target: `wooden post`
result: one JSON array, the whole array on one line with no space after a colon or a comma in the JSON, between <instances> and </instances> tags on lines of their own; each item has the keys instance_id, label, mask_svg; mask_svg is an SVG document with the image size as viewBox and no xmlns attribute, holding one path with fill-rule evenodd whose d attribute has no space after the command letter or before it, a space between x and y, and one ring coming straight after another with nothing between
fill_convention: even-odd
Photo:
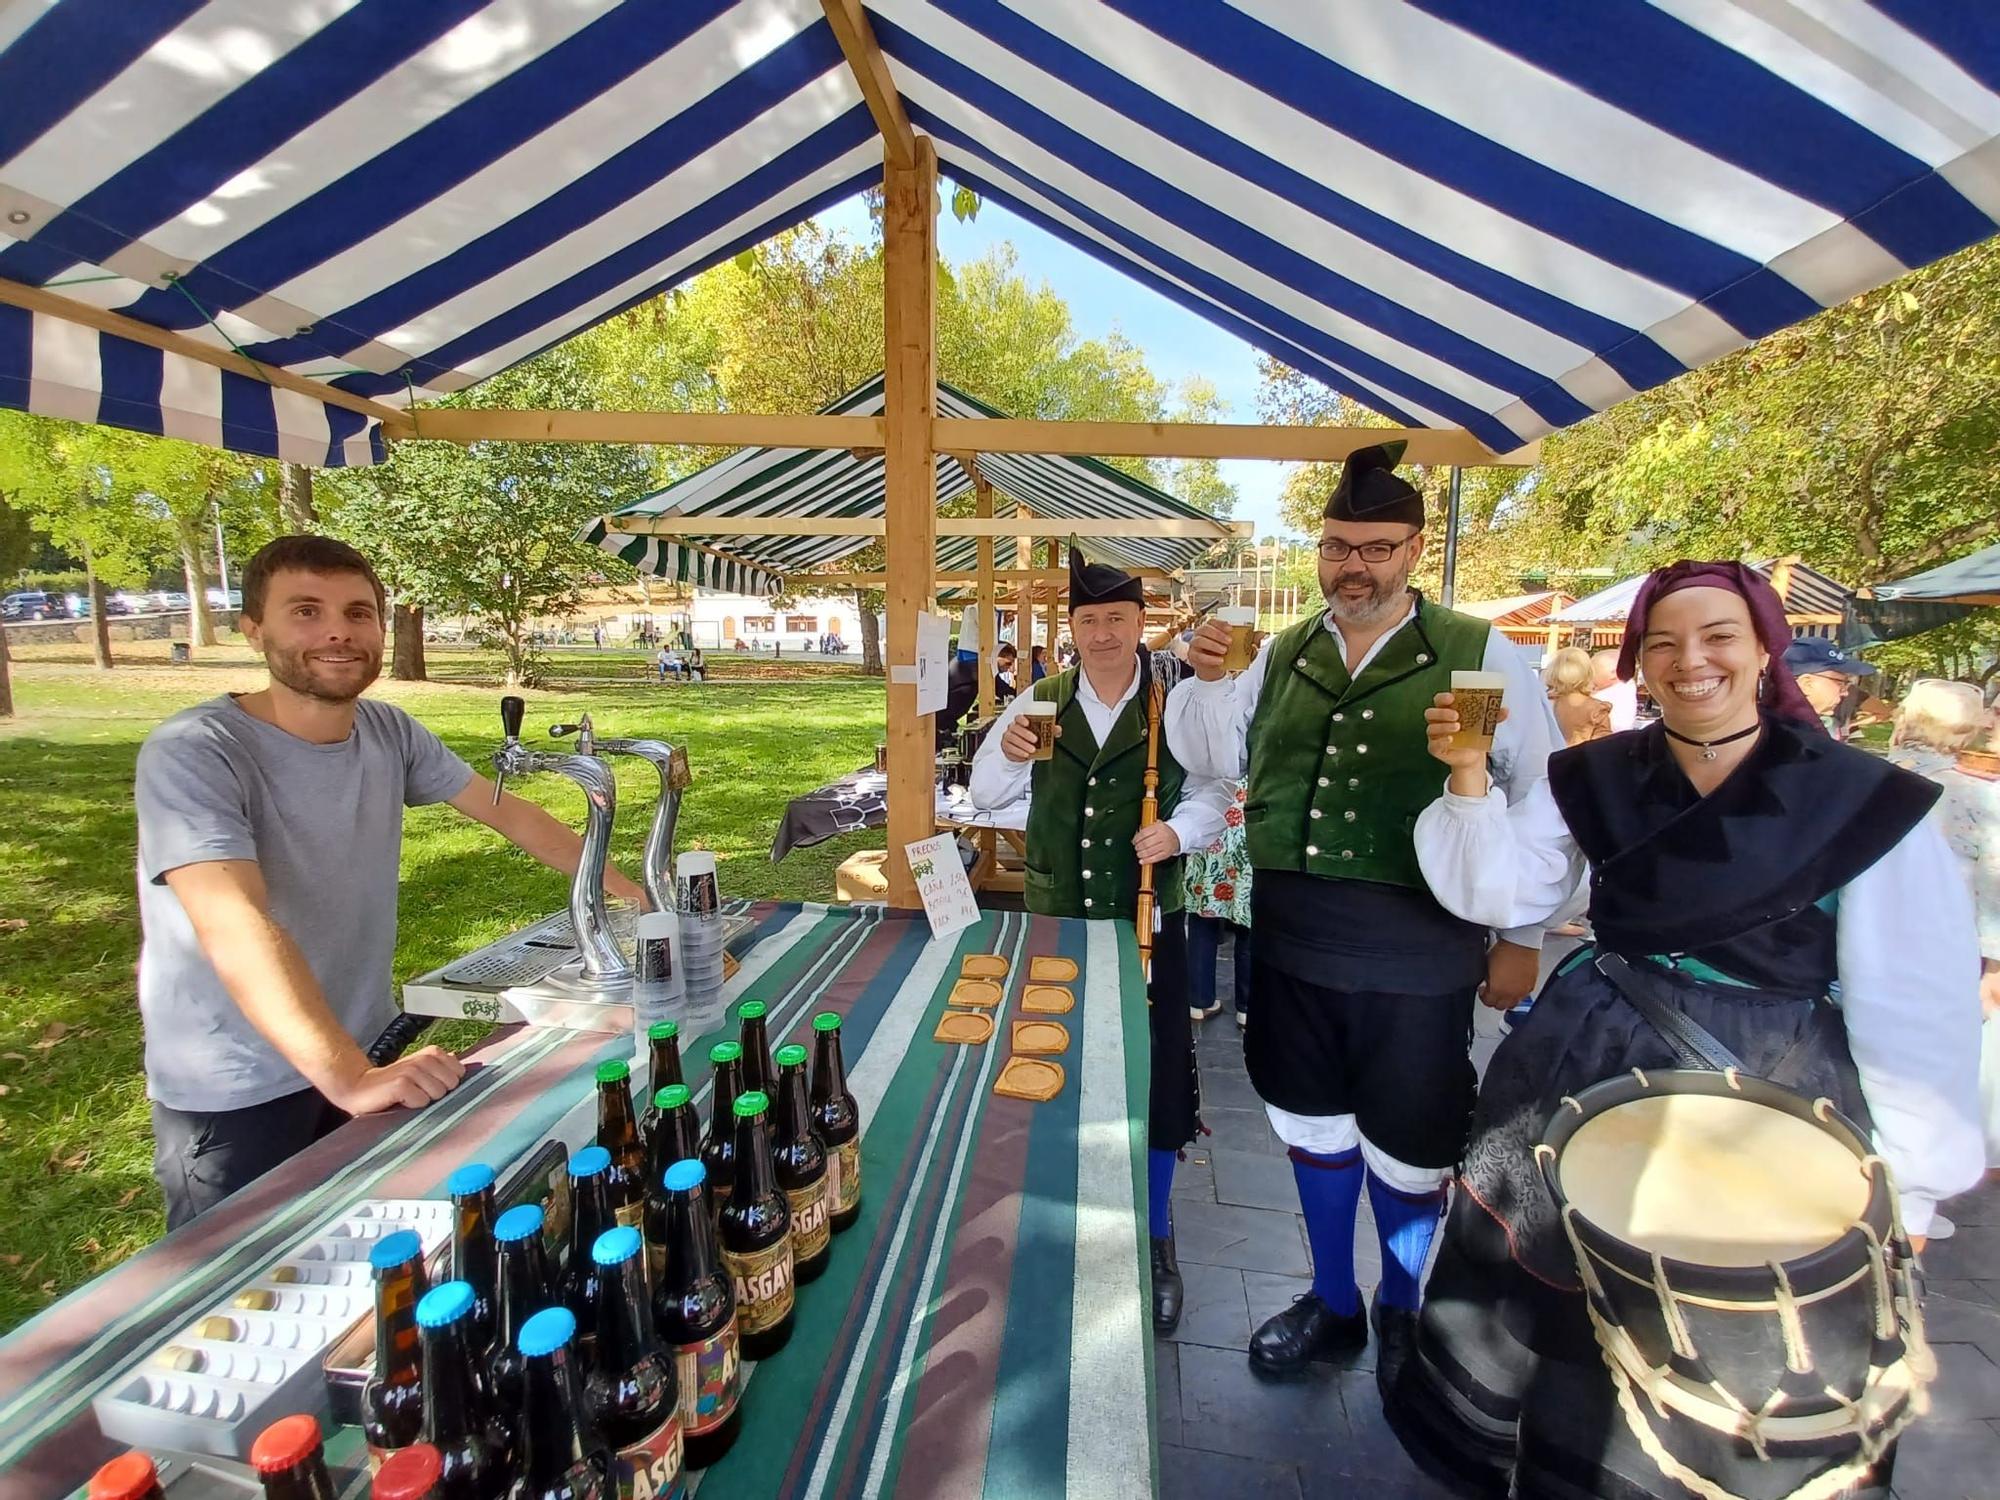
<instances>
[{"instance_id":1,"label":"wooden post","mask_svg":"<svg viewBox=\"0 0 2000 1500\"><path fill-rule=\"evenodd\" d=\"M936 503L932 426L936 413L935 356L936 154L928 137L918 137L913 160L905 166L886 159L884 208L886 553L889 681L887 688L887 867L889 904L906 909L921 905L903 849L935 832L933 715L916 713L916 682L898 680L899 673L915 674L917 615L931 605L931 580L935 565Z\"/></svg>"},{"instance_id":2,"label":"wooden post","mask_svg":"<svg viewBox=\"0 0 2000 1500\"><path fill-rule=\"evenodd\" d=\"M1034 537L1027 535L1017 535L1015 542L1015 565L1018 570L1027 570L1018 587L1015 600L1015 643L1017 650L1017 667L1029 655L1034 602L1034 588L1031 571L1034 567ZM1016 518L1026 517L1030 514L1027 505L1016 502Z\"/></svg>"},{"instance_id":3,"label":"wooden post","mask_svg":"<svg viewBox=\"0 0 2000 1500\"><path fill-rule=\"evenodd\" d=\"M981 719L990 718L997 710L994 676L995 656L997 650L996 621L995 542L991 536L976 538L978 578L975 603L978 619L976 639L979 656L978 714ZM976 514L984 519L992 517L994 504L991 486L974 468L972 475L975 488Z\"/></svg>"},{"instance_id":4,"label":"wooden post","mask_svg":"<svg viewBox=\"0 0 2000 1500\"><path fill-rule=\"evenodd\" d=\"M1057 624L1061 606L1062 585L1051 581L1047 586L1046 621L1045 634L1047 663L1050 671L1054 670ZM1053 574L1063 562L1064 544L1051 538L1048 544L1048 564ZM1020 670L1030 672L1028 658L1024 657ZM1024 682L1028 680L1025 676L1019 680Z\"/></svg>"}]
</instances>

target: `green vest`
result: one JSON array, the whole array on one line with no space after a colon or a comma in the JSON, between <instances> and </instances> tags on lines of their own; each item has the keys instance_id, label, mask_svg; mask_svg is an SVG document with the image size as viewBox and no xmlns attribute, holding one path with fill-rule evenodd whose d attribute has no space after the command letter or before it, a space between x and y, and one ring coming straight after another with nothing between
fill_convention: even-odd
<instances>
[{"instance_id":1,"label":"green vest","mask_svg":"<svg viewBox=\"0 0 2000 1500\"><path fill-rule=\"evenodd\" d=\"M1136 908L1139 867L1131 846L1140 823L1146 757L1148 681L1144 681L1117 717L1105 745L1099 746L1077 697L1078 666L1041 680L1032 689L1034 698L1057 703L1060 730L1051 760L1033 764L1025 862L1025 904L1031 913L1084 918L1133 918ZM1157 816L1163 820L1177 804L1184 774L1168 749L1163 726L1159 738ZM1155 888L1163 912L1179 911L1182 897L1178 858L1155 865ZM1139 671L1150 671L1142 656Z\"/></svg>"},{"instance_id":2,"label":"green vest","mask_svg":"<svg viewBox=\"0 0 2000 1500\"><path fill-rule=\"evenodd\" d=\"M1397 631L1355 679L1349 677L1339 641L1319 615L1300 622L1272 639L1258 703L1249 725L1245 828L1252 868L1303 872L1319 877L1366 880L1424 889L1412 839L1415 818L1439 795L1446 769L1428 753L1424 711L1437 693L1449 690L1451 671L1481 669L1490 627L1486 621L1448 611L1420 598L1415 622Z\"/></svg>"}]
</instances>

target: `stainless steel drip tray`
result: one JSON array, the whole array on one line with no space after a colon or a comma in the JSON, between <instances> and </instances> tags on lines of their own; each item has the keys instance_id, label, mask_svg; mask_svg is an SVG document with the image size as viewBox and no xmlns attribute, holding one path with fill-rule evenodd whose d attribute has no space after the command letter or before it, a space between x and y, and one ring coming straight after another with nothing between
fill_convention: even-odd
<instances>
[{"instance_id":1,"label":"stainless steel drip tray","mask_svg":"<svg viewBox=\"0 0 2000 1500\"><path fill-rule=\"evenodd\" d=\"M547 976L578 957L573 925L566 909L503 938L436 971L436 982L489 990L531 984ZM610 913L609 929L619 948L629 953L633 947L636 913L616 909Z\"/></svg>"}]
</instances>

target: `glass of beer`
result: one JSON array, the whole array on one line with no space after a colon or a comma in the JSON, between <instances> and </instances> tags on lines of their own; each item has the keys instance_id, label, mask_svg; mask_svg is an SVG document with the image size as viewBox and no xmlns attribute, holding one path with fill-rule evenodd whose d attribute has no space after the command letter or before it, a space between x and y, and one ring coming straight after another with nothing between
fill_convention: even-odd
<instances>
[{"instance_id":1,"label":"glass of beer","mask_svg":"<svg viewBox=\"0 0 2000 1500\"><path fill-rule=\"evenodd\" d=\"M1052 759L1055 742L1057 704L1034 699L1023 708L1022 722L1026 723L1036 736L1036 748L1031 760L1046 761Z\"/></svg>"},{"instance_id":2,"label":"glass of beer","mask_svg":"<svg viewBox=\"0 0 2000 1500\"><path fill-rule=\"evenodd\" d=\"M1257 611L1248 606L1230 606L1217 609L1214 614L1217 621L1229 627L1232 636L1223 663L1224 672L1238 673L1248 669L1255 659L1259 637L1255 628Z\"/></svg>"},{"instance_id":3,"label":"glass of beer","mask_svg":"<svg viewBox=\"0 0 2000 1500\"><path fill-rule=\"evenodd\" d=\"M1450 741L1453 750L1474 749L1490 752L1500 719L1506 678L1500 672L1455 670L1451 674L1450 690L1461 725Z\"/></svg>"}]
</instances>

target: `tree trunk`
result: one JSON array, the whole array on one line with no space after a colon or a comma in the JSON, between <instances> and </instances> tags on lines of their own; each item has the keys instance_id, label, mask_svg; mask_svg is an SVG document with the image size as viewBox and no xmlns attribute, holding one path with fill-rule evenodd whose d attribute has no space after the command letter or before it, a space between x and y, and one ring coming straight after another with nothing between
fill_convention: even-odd
<instances>
[{"instance_id":1,"label":"tree trunk","mask_svg":"<svg viewBox=\"0 0 2000 1500\"><path fill-rule=\"evenodd\" d=\"M12 718L14 713L11 679L11 661L7 643L7 633L4 626L0 626L0 718Z\"/></svg>"},{"instance_id":2,"label":"tree trunk","mask_svg":"<svg viewBox=\"0 0 2000 1500\"><path fill-rule=\"evenodd\" d=\"M213 646L218 642L206 595L208 580L202 555L204 540L198 529L190 536L184 530L181 540L181 552L187 592L190 601L188 638L190 646Z\"/></svg>"},{"instance_id":3,"label":"tree trunk","mask_svg":"<svg viewBox=\"0 0 2000 1500\"><path fill-rule=\"evenodd\" d=\"M311 469L301 464L281 463L279 474L278 503L280 522L286 533L308 532L316 529L317 518Z\"/></svg>"},{"instance_id":4,"label":"tree trunk","mask_svg":"<svg viewBox=\"0 0 2000 1500\"><path fill-rule=\"evenodd\" d=\"M94 560L87 546L84 555L91 622L94 662L99 669L108 670L113 667L106 607L106 591L94 568Z\"/></svg>"},{"instance_id":5,"label":"tree trunk","mask_svg":"<svg viewBox=\"0 0 2000 1500\"><path fill-rule=\"evenodd\" d=\"M880 624L877 613L869 606L864 594L856 593L855 597L858 613L862 655L862 670L865 675L882 676L884 672L881 649Z\"/></svg>"},{"instance_id":6,"label":"tree trunk","mask_svg":"<svg viewBox=\"0 0 2000 1500\"><path fill-rule=\"evenodd\" d=\"M393 679L401 681L427 681L427 672L423 635L424 608L420 605L408 605L398 602L393 609L394 631L393 653L391 674Z\"/></svg>"}]
</instances>

